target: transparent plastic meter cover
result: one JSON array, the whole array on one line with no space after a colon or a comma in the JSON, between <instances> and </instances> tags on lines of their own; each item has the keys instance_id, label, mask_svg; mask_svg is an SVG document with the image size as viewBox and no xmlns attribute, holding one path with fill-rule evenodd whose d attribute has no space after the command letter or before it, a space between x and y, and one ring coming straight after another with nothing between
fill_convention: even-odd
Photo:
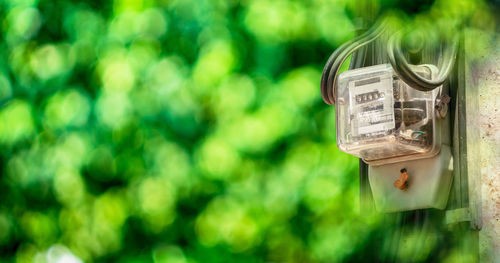
<instances>
[{"instance_id":1,"label":"transparent plastic meter cover","mask_svg":"<svg viewBox=\"0 0 500 263\"><path fill-rule=\"evenodd\" d=\"M395 75L390 65L386 64L346 71L338 76L336 113L337 143L339 148L343 151L361 158L368 162L379 160L390 162L396 162L402 160L431 157L439 152L440 134L437 130L434 110L435 100L442 87L437 88L429 92L422 92L414 89L407 85ZM435 67L430 65L416 67L417 74L430 79L435 73Z\"/></svg>"}]
</instances>

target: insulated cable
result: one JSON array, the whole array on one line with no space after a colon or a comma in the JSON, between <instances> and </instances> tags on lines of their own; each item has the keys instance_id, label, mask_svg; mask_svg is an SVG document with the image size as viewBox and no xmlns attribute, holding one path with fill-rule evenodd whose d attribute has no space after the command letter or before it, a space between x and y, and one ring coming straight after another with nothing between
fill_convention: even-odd
<instances>
[{"instance_id":1,"label":"insulated cable","mask_svg":"<svg viewBox=\"0 0 500 263\"><path fill-rule=\"evenodd\" d=\"M334 105L336 102L336 98L335 89L338 72L343 63L351 53L363 46L371 42L385 32L387 22L382 20L365 33L358 37L345 43L335 50L329 58L323 70L321 81L321 91L324 102L330 105Z\"/></svg>"},{"instance_id":2,"label":"insulated cable","mask_svg":"<svg viewBox=\"0 0 500 263\"><path fill-rule=\"evenodd\" d=\"M442 85L447 79L455 63L455 60L458 48L458 42L459 38L457 33L453 38L448 48L444 48L443 55L443 59L436 78L431 80L423 77L419 75L412 69L412 65L409 64L403 54L401 47L402 32L396 32L389 40L387 47L387 52L389 61L397 75L407 84L413 88L420 91L430 91Z\"/></svg>"},{"instance_id":3,"label":"insulated cable","mask_svg":"<svg viewBox=\"0 0 500 263\"><path fill-rule=\"evenodd\" d=\"M407 84L413 88L420 91L430 91L442 85L447 79L453 68L458 48L459 35L457 34L452 38L448 48L444 48L441 66L438 70L437 77L431 80L418 75L412 68L415 66L408 63L402 51L401 44L402 31L394 34L389 40L387 46L387 53L388 59L395 73ZM329 58L323 70L321 81L321 92L324 102L330 105L336 105L336 85L338 73L344 61L356 50L370 43L387 31L388 23L382 19L362 35L347 42L335 50Z\"/></svg>"}]
</instances>

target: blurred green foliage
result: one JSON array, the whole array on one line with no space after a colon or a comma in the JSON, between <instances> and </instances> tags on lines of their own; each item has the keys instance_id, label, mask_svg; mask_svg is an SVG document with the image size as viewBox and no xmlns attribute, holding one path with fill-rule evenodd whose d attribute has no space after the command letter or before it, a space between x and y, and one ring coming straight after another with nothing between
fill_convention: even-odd
<instances>
[{"instance_id":1,"label":"blurred green foliage","mask_svg":"<svg viewBox=\"0 0 500 263\"><path fill-rule=\"evenodd\" d=\"M358 159L338 151L336 146L333 108L322 103L319 88L322 66L331 52L384 10L400 7L410 12L445 10L453 14L483 8L479 1L423 1L421 6L398 1L295 0L139 0L91 1L7 0L0 3L1 25L0 60L0 156L2 173L0 179L0 258L2 262L260 262L332 262L358 259L378 252L366 248L381 239L380 218L359 213ZM432 235L420 258L425 260L440 237ZM441 257L455 256L451 252Z\"/></svg>"}]
</instances>

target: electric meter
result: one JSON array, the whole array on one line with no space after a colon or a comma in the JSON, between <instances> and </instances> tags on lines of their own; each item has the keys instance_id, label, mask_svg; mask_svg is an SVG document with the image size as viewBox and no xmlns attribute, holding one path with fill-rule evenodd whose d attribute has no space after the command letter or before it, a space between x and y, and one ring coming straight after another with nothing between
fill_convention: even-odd
<instances>
[{"instance_id":1,"label":"electric meter","mask_svg":"<svg viewBox=\"0 0 500 263\"><path fill-rule=\"evenodd\" d=\"M338 76L336 93L337 97L336 112L337 144L342 151L359 157L369 164L378 165L416 159L429 158L439 153L441 144L440 122L436 115L435 108L436 102L442 91L442 86L427 92L416 90L400 80L389 64L373 66L346 71ZM428 79L432 79L438 71L434 65L420 65L415 67L414 71L421 76Z\"/></svg>"},{"instance_id":2,"label":"electric meter","mask_svg":"<svg viewBox=\"0 0 500 263\"><path fill-rule=\"evenodd\" d=\"M335 106L337 144L340 150L360 158L369 166L363 170L362 177L366 171L375 207L380 212L396 212L430 208L443 209L447 206L453 175L453 155L451 150L450 123L450 114L447 114L448 104L451 100L446 82L449 78L454 65L459 43L458 34L453 38L448 48L441 47L441 51L428 58L439 62L439 69L433 65L413 65L409 64L401 46L402 38L407 32L403 30L395 32L390 20L382 19L370 29L355 39L344 44L334 51L325 64L320 84L322 97L327 104ZM349 55L353 55L350 67L357 68L338 74ZM391 63L359 68L357 67L379 61L383 58ZM353 52L365 45L373 47L354 55ZM430 49L424 51L430 55L436 53ZM371 56L372 60L364 61L365 56ZM386 52L379 48L387 44ZM370 54L370 50L375 50L378 54ZM371 44L375 40L380 42Z\"/></svg>"}]
</instances>

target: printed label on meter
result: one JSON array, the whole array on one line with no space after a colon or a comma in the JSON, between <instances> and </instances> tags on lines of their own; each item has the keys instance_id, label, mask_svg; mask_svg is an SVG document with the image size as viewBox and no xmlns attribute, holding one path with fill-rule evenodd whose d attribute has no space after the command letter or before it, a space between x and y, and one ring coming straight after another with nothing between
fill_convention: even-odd
<instances>
[{"instance_id":1,"label":"printed label on meter","mask_svg":"<svg viewBox=\"0 0 500 263\"><path fill-rule=\"evenodd\" d=\"M393 94L392 79L388 78L373 77L372 78L354 81L349 82L349 89L352 120L351 124L353 136L358 136L373 133L377 133L394 129L395 126L394 115Z\"/></svg>"}]
</instances>

